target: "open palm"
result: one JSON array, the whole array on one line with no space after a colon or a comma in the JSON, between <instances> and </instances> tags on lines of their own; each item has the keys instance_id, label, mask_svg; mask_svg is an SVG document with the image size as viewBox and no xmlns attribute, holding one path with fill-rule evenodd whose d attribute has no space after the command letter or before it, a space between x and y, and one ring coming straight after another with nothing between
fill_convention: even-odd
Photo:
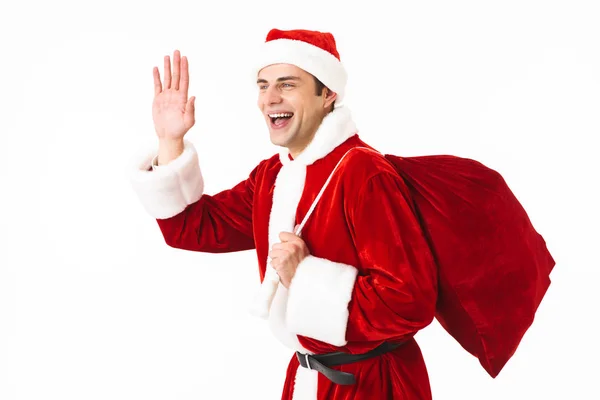
<instances>
[{"instance_id":1,"label":"open palm","mask_svg":"<svg viewBox=\"0 0 600 400\"><path fill-rule=\"evenodd\" d=\"M174 140L180 140L195 123L194 108L195 97L188 98L189 76L189 69L187 57L181 57L179 51L175 49L173 57L173 72L171 75L171 68L169 56L164 56L164 84L161 83L158 66L153 68L155 95L153 102L152 112L155 129L159 139Z\"/></svg>"}]
</instances>

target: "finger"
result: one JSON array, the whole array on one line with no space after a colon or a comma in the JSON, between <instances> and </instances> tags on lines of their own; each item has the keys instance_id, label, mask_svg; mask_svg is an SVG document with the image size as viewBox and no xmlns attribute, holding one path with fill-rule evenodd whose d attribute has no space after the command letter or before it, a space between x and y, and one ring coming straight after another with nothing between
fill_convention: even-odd
<instances>
[{"instance_id":1,"label":"finger","mask_svg":"<svg viewBox=\"0 0 600 400\"><path fill-rule=\"evenodd\" d=\"M170 89L171 87L171 74L170 59L168 55L164 57L164 75L165 73L164 82L164 88L166 89Z\"/></svg>"},{"instance_id":2,"label":"finger","mask_svg":"<svg viewBox=\"0 0 600 400\"><path fill-rule=\"evenodd\" d=\"M268 255L274 260L275 259L282 259L288 256L289 254L289 252L285 250L271 250Z\"/></svg>"},{"instance_id":3,"label":"finger","mask_svg":"<svg viewBox=\"0 0 600 400\"><path fill-rule=\"evenodd\" d=\"M274 249L280 250L285 248L285 244L281 243L276 243L272 246L272 249L276 250Z\"/></svg>"},{"instance_id":4,"label":"finger","mask_svg":"<svg viewBox=\"0 0 600 400\"><path fill-rule=\"evenodd\" d=\"M296 235L290 232L281 232L279 236L283 243L284 242L288 242L296 240L300 238Z\"/></svg>"},{"instance_id":5,"label":"finger","mask_svg":"<svg viewBox=\"0 0 600 400\"><path fill-rule=\"evenodd\" d=\"M280 268L281 264L280 260L278 259L272 259L270 262L270 266L276 271Z\"/></svg>"},{"instance_id":6,"label":"finger","mask_svg":"<svg viewBox=\"0 0 600 400\"><path fill-rule=\"evenodd\" d=\"M189 80L189 66L188 61L186 56L181 57L181 67L180 86L179 90L181 91L184 98L187 99L188 94Z\"/></svg>"},{"instance_id":7,"label":"finger","mask_svg":"<svg viewBox=\"0 0 600 400\"><path fill-rule=\"evenodd\" d=\"M173 61L173 69L172 86L175 90L179 90L180 70L180 54L179 50L175 50L174 52Z\"/></svg>"},{"instance_id":8,"label":"finger","mask_svg":"<svg viewBox=\"0 0 600 400\"><path fill-rule=\"evenodd\" d=\"M162 89L162 85L161 84L159 71L158 67L154 67L153 69L154 87L154 92L155 96L161 93Z\"/></svg>"},{"instance_id":9,"label":"finger","mask_svg":"<svg viewBox=\"0 0 600 400\"><path fill-rule=\"evenodd\" d=\"M299 244L295 242L289 242L273 244L272 250L283 251L290 253L294 252L299 246Z\"/></svg>"}]
</instances>

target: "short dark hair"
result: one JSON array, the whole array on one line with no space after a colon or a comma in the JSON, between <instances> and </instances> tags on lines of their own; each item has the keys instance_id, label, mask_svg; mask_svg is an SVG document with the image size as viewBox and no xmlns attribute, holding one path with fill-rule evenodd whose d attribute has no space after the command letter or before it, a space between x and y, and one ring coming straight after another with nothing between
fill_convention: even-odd
<instances>
[{"instance_id":1,"label":"short dark hair","mask_svg":"<svg viewBox=\"0 0 600 400\"><path fill-rule=\"evenodd\" d=\"M326 86L315 76L313 76L315 84L316 90L315 94L318 96L320 96L322 92L322 91Z\"/></svg>"},{"instance_id":2,"label":"short dark hair","mask_svg":"<svg viewBox=\"0 0 600 400\"><path fill-rule=\"evenodd\" d=\"M324 88L326 88L326 87L317 77L313 75L313 77L315 84L315 93L317 96L321 96L321 94ZM335 100L334 100L329 111L333 111L335 103Z\"/></svg>"}]
</instances>

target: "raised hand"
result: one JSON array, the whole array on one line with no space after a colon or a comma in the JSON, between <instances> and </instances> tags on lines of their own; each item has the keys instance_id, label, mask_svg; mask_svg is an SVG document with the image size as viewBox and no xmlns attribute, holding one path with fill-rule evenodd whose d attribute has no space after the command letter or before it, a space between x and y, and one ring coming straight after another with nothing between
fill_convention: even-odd
<instances>
[{"instance_id":1,"label":"raised hand","mask_svg":"<svg viewBox=\"0 0 600 400\"><path fill-rule=\"evenodd\" d=\"M164 83L161 83L158 66L153 68L155 96L153 101L152 110L152 114L156 133L160 141L178 143L182 141L184 136L187 132L195 123L194 107L195 97L188 98L189 76L189 70L187 57L181 57L179 50L175 50L173 56L173 70L171 74L171 68L170 59L168 55L164 57Z\"/></svg>"}]
</instances>

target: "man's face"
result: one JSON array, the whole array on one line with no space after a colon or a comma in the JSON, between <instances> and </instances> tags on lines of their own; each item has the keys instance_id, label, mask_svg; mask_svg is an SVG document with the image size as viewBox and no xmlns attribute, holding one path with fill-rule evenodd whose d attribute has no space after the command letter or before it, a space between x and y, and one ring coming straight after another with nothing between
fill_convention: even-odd
<instances>
[{"instance_id":1,"label":"man's face","mask_svg":"<svg viewBox=\"0 0 600 400\"><path fill-rule=\"evenodd\" d=\"M296 157L310 142L335 98L335 94L316 96L316 86L313 76L305 71L293 65L287 64L275 64L264 68L259 72L257 83L259 91L258 106L262 113L269 129L271 142L276 145L286 147L290 150L292 157Z\"/></svg>"}]
</instances>

